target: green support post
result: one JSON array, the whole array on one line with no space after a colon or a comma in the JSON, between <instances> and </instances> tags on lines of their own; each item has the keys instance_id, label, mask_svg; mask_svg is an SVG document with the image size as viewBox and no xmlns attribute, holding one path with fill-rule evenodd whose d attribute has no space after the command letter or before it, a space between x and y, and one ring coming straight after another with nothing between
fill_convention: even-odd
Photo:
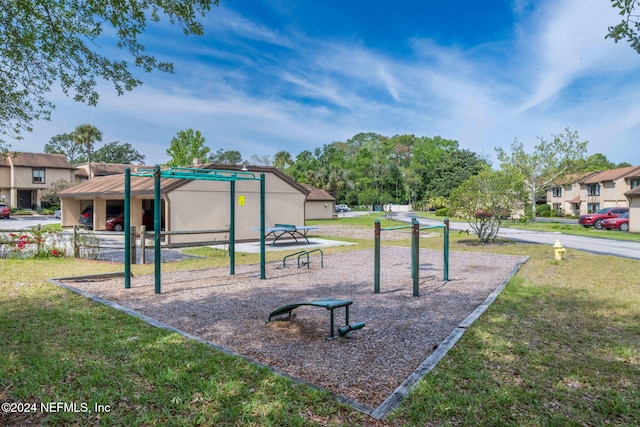
<instances>
[{"instance_id":1,"label":"green support post","mask_svg":"<svg viewBox=\"0 0 640 427\"><path fill-rule=\"evenodd\" d=\"M230 275L235 275L235 181L230 181L230 212L229 245L230 267Z\"/></svg>"},{"instance_id":2,"label":"green support post","mask_svg":"<svg viewBox=\"0 0 640 427\"><path fill-rule=\"evenodd\" d=\"M161 221L160 184L161 180L160 173L160 166L155 164L154 171L154 254L155 276L155 294L161 294L161 254L160 241Z\"/></svg>"},{"instance_id":3,"label":"green support post","mask_svg":"<svg viewBox=\"0 0 640 427\"><path fill-rule=\"evenodd\" d=\"M265 249L265 192L265 173L261 173L260 176L260 279L266 279L266 268L265 262L266 258Z\"/></svg>"},{"instance_id":4,"label":"green support post","mask_svg":"<svg viewBox=\"0 0 640 427\"><path fill-rule=\"evenodd\" d=\"M374 293L380 293L380 244L381 232L380 219L375 219L374 240Z\"/></svg>"},{"instance_id":5,"label":"green support post","mask_svg":"<svg viewBox=\"0 0 640 427\"><path fill-rule=\"evenodd\" d=\"M449 253L449 218L445 218L444 221L445 228L444 229L444 251L443 272L443 280L448 282Z\"/></svg>"},{"instance_id":6,"label":"green support post","mask_svg":"<svg viewBox=\"0 0 640 427\"><path fill-rule=\"evenodd\" d=\"M413 218L412 221L412 267L411 267L413 282L413 296L418 298L419 294L419 224L416 218Z\"/></svg>"},{"instance_id":7,"label":"green support post","mask_svg":"<svg viewBox=\"0 0 640 427\"><path fill-rule=\"evenodd\" d=\"M125 167L124 197L124 228L125 232L124 237L124 248L125 252L124 257L124 275L125 289L129 289L131 285L130 283L131 261L130 257L131 243L130 222L130 176L131 172L129 167Z\"/></svg>"}]
</instances>

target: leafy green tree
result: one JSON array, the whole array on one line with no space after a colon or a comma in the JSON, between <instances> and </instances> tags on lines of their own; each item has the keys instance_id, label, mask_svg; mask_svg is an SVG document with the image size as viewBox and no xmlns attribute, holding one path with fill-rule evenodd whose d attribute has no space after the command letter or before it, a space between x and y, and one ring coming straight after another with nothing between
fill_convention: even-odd
<instances>
[{"instance_id":1,"label":"leafy green tree","mask_svg":"<svg viewBox=\"0 0 640 427\"><path fill-rule=\"evenodd\" d=\"M186 129L178 132L177 136L173 137L170 143L170 147L165 152L171 159L164 165L172 167L190 167L195 159L206 160L211 148L204 146L205 140L200 131L195 131L192 129Z\"/></svg>"},{"instance_id":2,"label":"leafy green tree","mask_svg":"<svg viewBox=\"0 0 640 427\"><path fill-rule=\"evenodd\" d=\"M466 219L477 237L480 244L486 244L494 241L499 231L502 221L524 206L526 195L524 184L517 173L514 176L514 170L495 171L486 166L480 173L472 176L451 192L448 208L451 215Z\"/></svg>"},{"instance_id":3,"label":"leafy green tree","mask_svg":"<svg viewBox=\"0 0 640 427\"><path fill-rule=\"evenodd\" d=\"M286 173L290 175L296 182L312 184L309 177L310 173L319 167L319 161L314 156L312 152L308 150L304 150L297 155L291 167L287 169Z\"/></svg>"},{"instance_id":4,"label":"leafy green tree","mask_svg":"<svg viewBox=\"0 0 640 427\"><path fill-rule=\"evenodd\" d=\"M88 176L90 180L92 178L91 157L91 151L96 141L102 141L102 132L94 126L89 124L84 124L77 127L72 134L72 140L77 144L83 147L86 151L88 167Z\"/></svg>"},{"instance_id":5,"label":"leafy green tree","mask_svg":"<svg viewBox=\"0 0 640 427\"><path fill-rule=\"evenodd\" d=\"M50 154L64 154L69 162L73 164L81 163L86 157L84 153L86 149L74 142L72 133L64 133L52 137L48 143L44 147L44 152Z\"/></svg>"},{"instance_id":6,"label":"leafy green tree","mask_svg":"<svg viewBox=\"0 0 640 427\"><path fill-rule=\"evenodd\" d=\"M424 199L429 200L435 197L441 196L445 198L449 196L450 192L471 176L479 173L482 169L489 165L483 160L479 159L476 154L468 150L451 149L444 152L437 163L433 166L429 175L430 181L424 185L425 189L423 195Z\"/></svg>"},{"instance_id":7,"label":"leafy green tree","mask_svg":"<svg viewBox=\"0 0 640 427\"><path fill-rule=\"evenodd\" d=\"M6 1L2 0L0 16L0 85L2 92L0 99L0 134L22 139L22 131L31 131L33 120L49 119L54 105L47 97L53 86L60 84L62 91L79 102L96 106L99 96L97 89L100 80L110 81L119 95L142 84L129 69L130 63L148 72L154 70L173 72L173 64L159 61L147 52L139 37L146 31L149 21L157 23L164 14L170 24L178 24L186 35L202 35L204 26L196 18L204 17L219 0L151 1L147 0L125 1L97 0L76 1L68 0L34 0ZM111 43L128 52L129 58L118 55L116 59L110 59L99 52L100 46ZM0 140L0 147L5 151L4 140Z\"/></svg>"},{"instance_id":8,"label":"leafy green tree","mask_svg":"<svg viewBox=\"0 0 640 427\"><path fill-rule=\"evenodd\" d=\"M529 191L531 211L535 213L536 195L540 190L544 190L559 176L577 171L581 161L585 158L588 142L584 141L580 142L578 133L567 128L564 134L554 135L551 142L539 137L539 144L534 147L530 154L525 151L523 143L516 140L512 143L510 155L500 147L495 148L503 170L509 170L520 176Z\"/></svg>"},{"instance_id":9,"label":"leafy green tree","mask_svg":"<svg viewBox=\"0 0 640 427\"><path fill-rule=\"evenodd\" d=\"M592 155L581 161L577 162L577 166L578 172L582 172L601 171L615 168L616 167L615 163L609 161L605 155L600 153L597 153Z\"/></svg>"},{"instance_id":10,"label":"leafy green tree","mask_svg":"<svg viewBox=\"0 0 640 427\"><path fill-rule=\"evenodd\" d=\"M608 33L604 38L612 38L616 43L623 39L625 39L636 52L640 53L640 0L611 0L613 7L619 9L619 14L623 17L620 23L614 26L610 26L608 29Z\"/></svg>"},{"instance_id":11,"label":"leafy green tree","mask_svg":"<svg viewBox=\"0 0 640 427\"><path fill-rule=\"evenodd\" d=\"M226 150L220 149L210 156L208 160L210 163L225 164L230 164L237 165L243 163L241 152L234 150Z\"/></svg>"},{"instance_id":12,"label":"leafy green tree","mask_svg":"<svg viewBox=\"0 0 640 427\"><path fill-rule=\"evenodd\" d=\"M433 187L432 181L437 178L436 171L439 165L446 154L458 149L458 141L446 139L438 136L432 138L426 137L417 138L415 142L411 158L410 168L416 174L420 176L421 187L415 188L416 193L422 197L428 199L432 194L426 190Z\"/></svg>"},{"instance_id":13,"label":"leafy green tree","mask_svg":"<svg viewBox=\"0 0 640 427\"><path fill-rule=\"evenodd\" d=\"M144 162L145 156L141 154L130 145L132 144L126 143L122 144L117 141L106 144L94 152L94 161L98 162L118 164L132 164L135 162Z\"/></svg>"}]
</instances>

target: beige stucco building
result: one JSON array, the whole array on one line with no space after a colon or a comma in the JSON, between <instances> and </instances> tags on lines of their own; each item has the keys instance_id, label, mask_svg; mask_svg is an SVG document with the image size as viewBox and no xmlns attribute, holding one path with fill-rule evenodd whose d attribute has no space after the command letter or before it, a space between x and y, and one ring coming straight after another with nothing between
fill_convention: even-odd
<instances>
[{"instance_id":1,"label":"beige stucco building","mask_svg":"<svg viewBox=\"0 0 640 427\"><path fill-rule=\"evenodd\" d=\"M309 192L305 202L305 219L310 220L332 219L335 215L335 198L325 191L312 186L308 184L302 184Z\"/></svg>"},{"instance_id":2,"label":"beige stucco building","mask_svg":"<svg viewBox=\"0 0 640 427\"><path fill-rule=\"evenodd\" d=\"M12 208L38 210L41 206L42 191L47 188L53 183L62 179L72 184L75 179L75 167L71 165L63 154L55 154L15 152L9 152L7 157L0 156L0 197Z\"/></svg>"},{"instance_id":3,"label":"beige stucco building","mask_svg":"<svg viewBox=\"0 0 640 427\"><path fill-rule=\"evenodd\" d=\"M252 229L260 226L260 181L236 181L235 186L235 199L230 201L230 183L225 181L214 181L161 178L160 183L161 205L161 217L164 231L172 232L187 231L203 231L228 229L231 223L230 213L233 202L235 211L235 237L237 241L259 239L259 231ZM92 204L94 209L93 230L105 230L107 206L123 205L124 195L124 175L113 175L94 178L61 192L63 227L71 227L77 224L83 208ZM274 167L249 167L249 171L259 177L263 172L265 177L265 226L269 227L280 224L305 225L305 203L309 190ZM154 205L154 178L131 176L131 224L139 230L143 222L143 212L148 214ZM163 243L170 245L227 241L229 237L228 233L203 234L165 235ZM209 164L202 168L229 171L241 171L240 166Z\"/></svg>"},{"instance_id":4,"label":"beige stucco building","mask_svg":"<svg viewBox=\"0 0 640 427\"><path fill-rule=\"evenodd\" d=\"M571 175L564 177L554 186L547 191L547 201L555 211L566 215L578 215L590 213L606 207L623 207L630 206L626 193L640 185L640 165L631 167L617 168L599 172L593 172L581 175Z\"/></svg>"}]
</instances>

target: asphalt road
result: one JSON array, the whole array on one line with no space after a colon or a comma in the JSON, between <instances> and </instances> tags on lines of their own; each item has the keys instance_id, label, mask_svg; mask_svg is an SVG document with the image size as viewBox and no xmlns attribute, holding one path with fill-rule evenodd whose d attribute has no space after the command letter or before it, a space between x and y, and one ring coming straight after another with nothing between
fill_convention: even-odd
<instances>
[{"instance_id":1,"label":"asphalt road","mask_svg":"<svg viewBox=\"0 0 640 427\"><path fill-rule=\"evenodd\" d=\"M540 232L507 228L501 228L498 234L498 237L510 240L548 245L552 247L558 239L565 248L577 249L599 254L610 255L638 259L640 259L640 242L635 242L603 238L576 236L554 232ZM468 230L472 232L470 226L466 223L450 222L450 230ZM442 221L419 218L420 225L441 225ZM399 219L407 222L411 222L411 213L400 213ZM610 231L613 236L620 231Z\"/></svg>"}]
</instances>

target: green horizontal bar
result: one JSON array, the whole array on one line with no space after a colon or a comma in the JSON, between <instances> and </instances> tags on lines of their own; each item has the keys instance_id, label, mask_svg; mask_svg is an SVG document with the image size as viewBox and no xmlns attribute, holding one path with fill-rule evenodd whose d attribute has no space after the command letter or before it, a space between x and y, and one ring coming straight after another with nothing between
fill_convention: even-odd
<instances>
[{"instance_id":1,"label":"green horizontal bar","mask_svg":"<svg viewBox=\"0 0 640 427\"><path fill-rule=\"evenodd\" d=\"M432 225L430 226L420 227L420 230L435 228L445 228L445 226L443 225Z\"/></svg>"},{"instance_id":2,"label":"green horizontal bar","mask_svg":"<svg viewBox=\"0 0 640 427\"><path fill-rule=\"evenodd\" d=\"M211 170L196 168L172 168L168 170L160 170L160 178L211 180L214 181L230 181L253 180L260 180L260 178L256 178L254 173L250 172L225 171L217 170ZM132 176L151 177L155 175L155 170L143 169L130 175Z\"/></svg>"},{"instance_id":3,"label":"green horizontal bar","mask_svg":"<svg viewBox=\"0 0 640 427\"><path fill-rule=\"evenodd\" d=\"M413 227L413 225L409 225L407 226L401 226L385 228L381 228L380 230L385 230L385 231L401 229L409 228Z\"/></svg>"}]
</instances>

